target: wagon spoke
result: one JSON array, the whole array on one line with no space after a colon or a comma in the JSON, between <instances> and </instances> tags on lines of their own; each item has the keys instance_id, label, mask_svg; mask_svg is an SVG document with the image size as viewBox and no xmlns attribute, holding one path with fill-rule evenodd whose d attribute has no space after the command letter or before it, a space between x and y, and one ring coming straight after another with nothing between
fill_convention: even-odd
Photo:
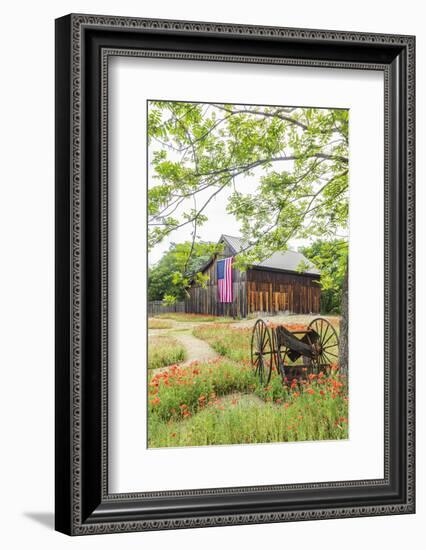
<instances>
[{"instance_id":1,"label":"wagon spoke","mask_svg":"<svg viewBox=\"0 0 426 550\"><path fill-rule=\"evenodd\" d=\"M323 339L325 340L326 336L330 327L330 325L327 325L326 330L324 334L324 335ZM325 345L326 341L324 343Z\"/></svg>"},{"instance_id":2,"label":"wagon spoke","mask_svg":"<svg viewBox=\"0 0 426 550\"><path fill-rule=\"evenodd\" d=\"M258 326L258 348L260 352L262 349L263 330L263 324L259 325Z\"/></svg>"},{"instance_id":3,"label":"wagon spoke","mask_svg":"<svg viewBox=\"0 0 426 550\"><path fill-rule=\"evenodd\" d=\"M332 362L331 360L326 353L322 352L324 353L321 353L321 357L325 357L324 358L328 364L331 364Z\"/></svg>"},{"instance_id":4,"label":"wagon spoke","mask_svg":"<svg viewBox=\"0 0 426 550\"><path fill-rule=\"evenodd\" d=\"M333 348L337 347L337 342L336 342L334 343L333 343L327 346L322 346L322 349L326 349Z\"/></svg>"},{"instance_id":5,"label":"wagon spoke","mask_svg":"<svg viewBox=\"0 0 426 550\"><path fill-rule=\"evenodd\" d=\"M265 351L266 345L267 344L266 331L262 330L262 342L261 347L262 351ZM263 330L263 327L262 328Z\"/></svg>"},{"instance_id":6,"label":"wagon spoke","mask_svg":"<svg viewBox=\"0 0 426 550\"><path fill-rule=\"evenodd\" d=\"M331 334L326 341L325 340L323 345L327 344L333 337L334 336L336 335L332 332Z\"/></svg>"},{"instance_id":7,"label":"wagon spoke","mask_svg":"<svg viewBox=\"0 0 426 550\"><path fill-rule=\"evenodd\" d=\"M336 357L337 357L339 356L335 353L329 351L325 352L323 348L323 353L327 353L325 354L333 356Z\"/></svg>"}]
</instances>

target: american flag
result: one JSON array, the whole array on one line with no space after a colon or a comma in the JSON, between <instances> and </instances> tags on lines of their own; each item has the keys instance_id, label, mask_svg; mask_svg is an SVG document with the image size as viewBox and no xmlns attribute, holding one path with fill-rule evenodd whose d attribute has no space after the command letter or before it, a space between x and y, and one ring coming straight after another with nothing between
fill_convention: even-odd
<instances>
[{"instance_id":1,"label":"american flag","mask_svg":"<svg viewBox=\"0 0 426 550\"><path fill-rule=\"evenodd\" d=\"M230 257L223 260L219 260L217 263L218 295L219 302L224 303L233 303L232 276L232 262L234 258Z\"/></svg>"}]
</instances>

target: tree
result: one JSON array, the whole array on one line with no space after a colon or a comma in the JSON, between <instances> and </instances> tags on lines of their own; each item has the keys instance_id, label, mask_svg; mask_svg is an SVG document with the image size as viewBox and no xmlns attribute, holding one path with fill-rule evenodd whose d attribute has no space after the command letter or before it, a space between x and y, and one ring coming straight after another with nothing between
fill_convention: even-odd
<instances>
[{"instance_id":1,"label":"tree","mask_svg":"<svg viewBox=\"0 0 426 550\"><path fill-rule=\"evenodd\" d=\"M348 250L348 243L346 239L337 239L326 241L321 239L314 242L309 246L300 247L300 251L319 269L321 276L320 282L321 286L321 311L325 313L340 313L342 304L342 294L347 266Z\"/></svg>"},{"instance_id":2,"label":"tree","mask_svg":"<svg viewBox=\"0 0 426 550\"><path fill-rule=\"evenodd\" d=\"M227 202L227 211L240 221L242 235L248 243L248 249L241 254L239 260L246 263L266 257L272 251L284 249L290 239L311 237L332 238L339 231L346 230L348 214L348 156L348 110L333 109L263 107L167 102L150 102L148 121L148 137L161 145L151 149L152 180L148 199L149 221L149 243L151 247L178 228L191 224L195 232L206 220L204 212L210 201L226 188L232 190ZM257 185L246 192L247 180L244 176L256 176Z\"/></svg>"},{"instance_id":3,"label":"tree","mask_svg":"<svg viewBox=\"0 0 426 550\"><path fill-rule=\"evenodd\" d=\"M198 274L201 266L209 260L212 254L218 252L218 246L212 243L196 242L184 242L170 245L169 250L165 253L157 264L149 268L148 279L148 300L165 300L170 303L174 300L182 300L185 296L185 291L189 284L191 276L197 277L198 282L203 282L202 277Z\"/></svg>"},{"instance_id":4,"label":"tree","mask_svg":"<svg viewBox=\"0 0 426 550\"><path fill-rule=\"evenodd\" d=\"M237 267L244 268L256 261L261 261L275 251L286 249L290 240L316 237L325 240L330 240L347 231L348 215L348 111L343 109L328 109L153 101L149 103L148 124L151 176L148 200L149 247L153 247L178 228L191 225L194 240L199 228L206 220L206 207L227 188L227 212L235 217L240 224L241 234L248 246L236 257Z\"/></svg>"}]
</instances>

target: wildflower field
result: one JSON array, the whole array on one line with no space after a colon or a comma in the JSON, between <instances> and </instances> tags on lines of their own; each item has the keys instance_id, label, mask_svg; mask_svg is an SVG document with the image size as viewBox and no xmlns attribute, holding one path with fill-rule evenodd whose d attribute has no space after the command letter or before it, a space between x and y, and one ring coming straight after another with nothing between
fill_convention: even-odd
<instances>
[{"instance_id":1,"label":"wildflower field","mask_svg":"<svg viewBox=\"0 0 426 550\"><path fill-rule=\"evenodd\" d=\"M328 374L311 374L304 380L289 380L284 385L280 376L275 371L268 386L261 387L250 364L250 353L251 327L226 326L222 323L204 323L193 328L193 336L207 342L218 354L217 358L203 362L193 362L181 366L177 364L159 371L151 370L148 383L148 444L151 448L208 445L344 439L348 437L348 391L346 379L340 375L337 366L333 365ZM300 326L290 325L290 329L300 329Z\"/></svg>"}]
</instances>

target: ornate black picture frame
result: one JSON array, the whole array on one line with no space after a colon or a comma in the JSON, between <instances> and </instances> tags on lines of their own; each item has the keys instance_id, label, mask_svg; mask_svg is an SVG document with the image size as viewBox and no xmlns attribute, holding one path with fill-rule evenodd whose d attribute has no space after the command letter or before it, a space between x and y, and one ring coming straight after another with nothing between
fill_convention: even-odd
<instances>
[{"instance_id":1,"label":"ornate black picture frame","mask_svg":"<svg viewBox=\"0 0 426 550\"><path fill-rule=\"evenodd\" d=\"M415 513L414 408L414 219L415 143L415 38L407 36L131 18L72 14L56 20L56 452L56 529L70 535L77 535L227 525ZM108 58L117 55L278 64L382 71L384 75L385 243L385 382L384 479L287 485L238 487L147 493L113 494L108 492L107 444L108 427L107 280L107 195L108 189L107 148L108 99L107 92Z\"/></svg>"}]
</instances>

